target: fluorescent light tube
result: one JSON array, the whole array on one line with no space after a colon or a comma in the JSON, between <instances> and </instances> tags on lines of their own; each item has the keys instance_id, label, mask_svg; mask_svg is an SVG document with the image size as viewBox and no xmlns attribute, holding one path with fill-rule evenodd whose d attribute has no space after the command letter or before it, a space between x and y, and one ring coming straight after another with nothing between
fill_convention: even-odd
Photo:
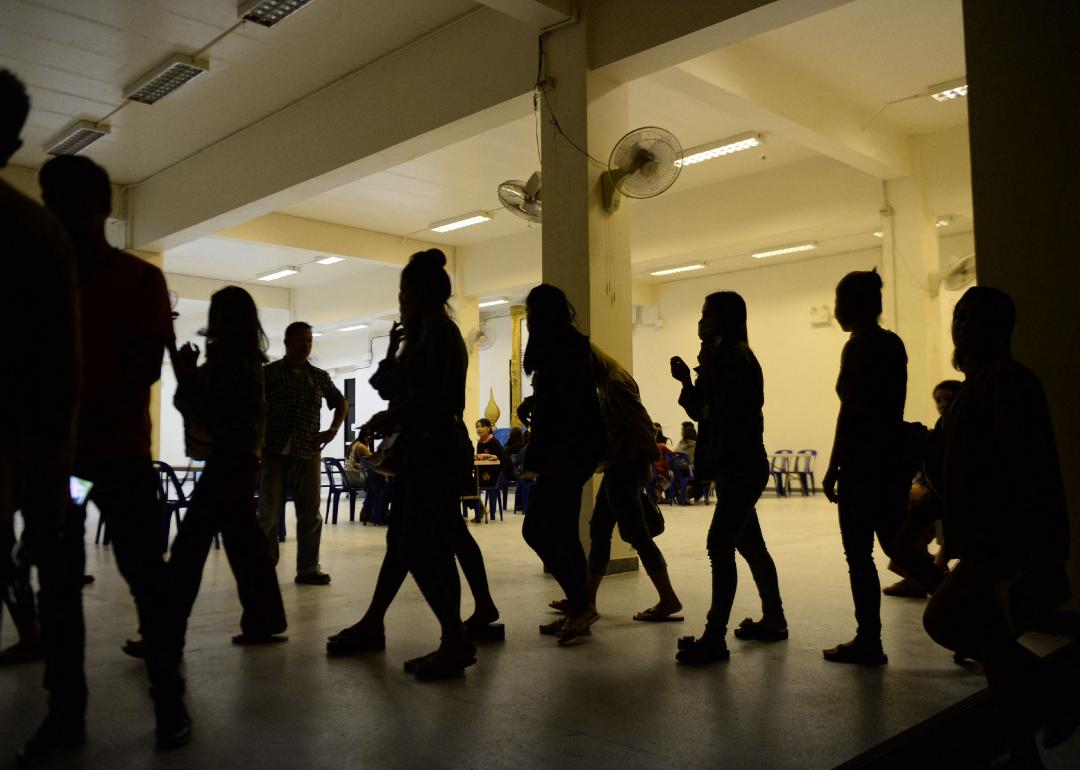
<instances>
[{"instance_id":1,"label":"fluorescent light tube","mask_svg":"<svg viewBox=\"0 0 1080 770\"><path fill-rule=\"evenodd\" d=\"M368 325L364 324L353 325L339 328L338 331L342 332L346 332L364 329L368 328Z\"/></svg>"},{"instance_id":2,"label":"fluorescent light tube","mask_svg":"<svg viewBox=\"0 0 1080 770\"><path fill-rule=\"evenodd\" d=\"M697 263L650 272L650 276L664 276L679 273L699 270L705 268L705 263Z\"/></svg>"},{"instance_id":3,"label":"fluorescent light tube","mask_svg":"<svg viewBox=\"0 0 1080 770\"><path fill-rule=\"evenodd\" d=\"M242 2L237 9L238 17L261 25L269 28L275 25L312 2L312 0L249 0L246 2Z\"/></svg>"},{"instance_id":4,"label":"fluorescent light tube","mask_svg":"<svg viewBox=\"0 0 1080 770\"><path fill-rule=\"evenodd\" d=\"M166 59L127 86L123 93L125 99L146 104L153 104L209 69L209 61L205 59L197 60L187 55L176 53Z\"/></svg>"},{"instance_id":5,"label":"fluorescent light tube","mask_svg":"<svg viewBox=\"0 0 1080 770\"><path fill-rule=\"evenodd\" d=\"M805 243L786 247L782 247L751 253L753 258L759 259L788 254L815 250L817 247L816 243Z\"/></svg>"},{"instance_id":6,"label":"fluorescent light tube","mask_svg":"<svg viewBox=\"0 0 1080 770\"><path fill-rule=\"evenodd\" d=\"M312 337L319 337L323 336L323 333L319 332L313 332L312 335Z\"/></svg>"},{"instance_id":7,"label":"fluorescent light tube","mask_svg":"<svg viewBox=\"0 0 1080 770\"><path fill-rule=\"evenodd\" d=\"M434 232L443 233L449 232L488 221L492 218L490 213L482 211L471 212L471 213L449 219L433 223L428 228Z\"/></svg>"},{"instance_id":8,"label":"fluorescent light tube","mask_svg":"<svg viewBox=\"0 0 1080 770\"><path fill-rule=\"evenodd\" d=\"M684 152L683 157L675 161L675 165L684 167L753 148L763 143L761 134L753 132L748 132L712 143L693 148Z\"/></svg>"},{"instance_id":9,"label":"fluorescent light tube","mask_svg":"<svg viewBox=\"0 0 1080 770\"><path fill-rule=\"evenodd\" d=\"M321 259L315 260L317 264L326 265L330 265L335 264L339 262L344 261L344 258L339 257L335 256L329 256Z\"/></svg>"},{"instance_id":10,"label":"fluorescent light tube","mask_svg":"<svg viewBox=\"0 0 1080 770\"><path fill-rule=\"evenodd\" d=\"M878 238L883 238L884 233L880 230L873 232L873 235Z\"/></svg>"},{"instance_id":11,"label":"fluorescent light tube","mask_svg":"<svg viewBox=\"0 0 1080 770\"><path fill-rule=\"evenodd\" d=\"M504 298L498 298L500 299L495 299L478 303L478 308L485 308L504 304L508 304L509 300Z\"/></svg>"},{"instance_id":12,"label":"fluorescent light tube","mask_svg":"<svg viewBox=\"0 0 1080 770\"><path fill-rule=\"evenodd\" d=\"M948 215L943 215L936 218L935 223L935 227L942 228L950 226L953 222L953 217Z\"/></svg>"},{"instance_id":13,"label":"fluorescent light tube","mask_svg":"<svg viewBox=\"0 0 1080 770\"><path fill-rule=\"evenodd\" d=\"M99 124L86 120L77 120L56 135L43 146L43 152L52 155L76 155L95 141L110 133L110 127L105 124Z\"/></svg>"},{"instance_id":14,"label":"fluorescent light tube","mask_svg":"<svg viewBox=\"0 0 1080 770\"><path fill-rule=\"evenodd\" d=\"M257 280L269 282L292 275L298 274L299 270L295 267L286 267L257 277Z\"/></svg>"},{"instance_id":15,"label":"fluorescent light tube","mask_svg":"<svg viewBox=\"0 0 1080 770\"><path fill-rule=\"evenodd\" d=\"M966 76L952 80L937 84L929 87L927 91L928 95L935 100L939 102L945 102L954 100L962 97L966 97L968 92L968 86L966 82Z\"/></svg>"}]
</instances>

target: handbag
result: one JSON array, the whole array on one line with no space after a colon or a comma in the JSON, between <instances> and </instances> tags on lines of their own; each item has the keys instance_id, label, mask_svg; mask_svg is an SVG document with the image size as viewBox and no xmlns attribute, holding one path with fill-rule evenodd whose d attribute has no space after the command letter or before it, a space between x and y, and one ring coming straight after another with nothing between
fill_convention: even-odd
<instances>
[{"instance_id":1,"label":"handbag","mask_svg":"<svg viewBox=\"0 0 1080 770\"><path fill-rule=\"evenodd\" d=\"M402 433L398 431L387 436L381 443L371 458L372 468L375 472L388 477L399 475L405 466L405 444Z\"/></svg>"},{"instance_id":2,"label":"handbag","mask_svg":"<svg viewBox=\"0 0 1080 770\"><path fill-rule=\"evenodd\" d=\"M642 490L640 493L641 504L643 509L646 526L651 537L655 538L662 534L665 530L665 521L662 513L656 503Z\"/></svg>"}]
</instances>

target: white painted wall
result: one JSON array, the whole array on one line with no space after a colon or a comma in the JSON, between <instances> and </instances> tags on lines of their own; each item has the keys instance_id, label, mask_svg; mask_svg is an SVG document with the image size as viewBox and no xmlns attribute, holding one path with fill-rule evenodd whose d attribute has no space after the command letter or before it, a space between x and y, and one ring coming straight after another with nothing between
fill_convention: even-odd
<instances>
[{"instance_id":1,"label":"white painted wall","mask_svg":"<svg viewBox=\"0 0 1080 770\"><path fill-rule=\"evenodd\" d=\"M479 351L479 373L478 414L482 416L492 394L501 413L495 427L510 427L511 414L516 405L511 404L510 391L510 365L512 350L512 318L507 314L489 318L485 322L494 330L495 340L491 348Z\"/></svg>"}]
</instances>

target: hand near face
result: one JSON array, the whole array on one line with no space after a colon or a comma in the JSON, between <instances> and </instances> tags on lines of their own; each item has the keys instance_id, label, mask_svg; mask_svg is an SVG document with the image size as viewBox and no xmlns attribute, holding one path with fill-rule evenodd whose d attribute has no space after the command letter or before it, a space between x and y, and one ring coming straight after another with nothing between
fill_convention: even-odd
<instances>
[{"instance_id":1,"label":"hand near face","mask_svg":"<svg viewBox=\"0 0 1080 770\"><path fill-rule=\"evenodd\" d=\"M404 336L404 330L403 325L399 322L395 322L390 331L388 351L387 355L389 359L396 357L399 348Z\"/></svg>"},{"instance_id":2,"label":"hand near face","mask_svg":"<svg viewBox=\"0 0 1080 770\"><path fill-rule=\"evenodd\" d=\"M172 361L174 370L178 381L184 380L192 375L197 367L197 362L200 351L199 347L188 341L178 350L174 353Z\"/></svg>"},{"instance_id":3,"label":"hand near face","mask_svg":"<svg viewBox=\"0 0 1080 770\"><path fill-rule=\"evenodd\" d=\"M673 356L670 361L671 376L676 380L684 385L689 385L691 382L691 371L687 364L678 356Z\"/></svg>"}]
</instances>

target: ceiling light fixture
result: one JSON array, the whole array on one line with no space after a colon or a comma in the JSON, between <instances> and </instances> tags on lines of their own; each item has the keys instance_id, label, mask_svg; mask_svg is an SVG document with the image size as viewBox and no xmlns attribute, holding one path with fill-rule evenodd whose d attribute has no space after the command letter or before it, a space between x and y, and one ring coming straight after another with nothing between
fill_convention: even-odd
<instances>
[{"instance_id":1,"label":"ceiling light fixture","mask_svg":"<svg viewBox=\"0 0 1080 770\"><path fill-rule=\"evenodd\" d=\"M878 238L883 238L884 233L880 230L873 232L873 235Z\"/></svg>"},{"instance_id":2,"label":"ceiling light fixture","mask_svg":"<svg viewBox=\"0 0 1080 770\"><path fill-rule=\"evenodd\" d=\"M679 273L699 270L705 268L705 263L695 263L693 264L686 265L650 272L650 276L664 276Z\"/></svg>"},{"instance_id":3,"label":"ceiling light fixture","mask_svg":"<svg viewBox=\"0 0 1080 770\"><path fill-rule=\"evenodd\" d=\"M312 337L319 337L323 336L323 333L321 332L313 332L312 335Z\"/></svg>"},{"instance_id":4,"label":"ceiling light fixture","mask_svg":"<svg viewBox=\"0 0 1080 770\"><path fill-rule=\"evenodd\" d=\"M239 18L256 23L269 28L277 24L312 2L312 0L248 0L239 5L237 11Z\"/></svg>"},{"instance_id":5,"label":"ceiling light fixture","mask_svg":"<svg viewBox=\"0 0 1080 770\"><path fill-rule=\"evenodd\" d=\"M471 213L436 222L429 225L429 229L435 232L441 233L445 233L485 222L491 220L492 216L489 212L481 211L471 212Z\"/></svg>"},{"instance_id":6,"label":"ceiling light fixture","mask_svg":"<svg viewBox=\"0 0 1080 770\"><path fill-rule=\"evenodd\" d=\"M936 218L935 223L935 227L942 228L950 226L954 221L952 216L948 215L941 215Z\"/></svg>"},{"instance_id":7,"label":"ceiling light fixture","mask_svg":"<svg viewBox=\"0 0 1080 770\"><path fill-rule=\"evenodd\" d=\"M314 261L318 264L325 265L331 265L340 262L344 261L344 258L339 257L335 256L328 256Z\"/></svg>"},{"instance_id":8,"label":"ceiling light fixture","mask_svg":"<svg viewBox=\"0 0 1080 770\"><path fill-rule=\"evenodd\" d=\"M209 70L209 61L205 59L196 59L185 54L175 53L125 87L123 94L125 99L146 104L153 104L205 72Z\"/></svg>"},{"instance_id":9,"label":"ceiling light fixture","mask_svg":"<svg viewBox=\"0 0 1080 770\"><path fill-rule=\"evenodd\" d=\"M339 328L338 331L343 332L347 332L369 328L367 324L358 324Z\"/></svg>"},{"instance_id":10,"label":"ceiling light fixture","mask_svg":"<svg viewBox=\"0 0 1080 770\"><path fill-rule=\"evenodd\" d=\"M296 274L300 271L298 267L286 267L261 275L257 277L257 280L268 282Z\"/></svg>"},{"instance_id":11,"label":"ceiling light fixture","mask_svg":"<svg viewBox=\"0 0 1080 770\"><path fill-rule=\"evenodd\" d=\"M754 132L746 132L717 142L699 146L685 151L682 158L675 161L675 165L683 167L697 164L702 162L753 148L762 144L763 139L761 134Z\"/></svg>"},{"instance_id":12,"label":"ceiling light fixture","mask_svg":"<svg viewBox=\"0 0 1080 770\"><path fill-rule=\"evenodd\" d=\"M499 305L508 304L509 300L505 298L499 298L478 303L478 308L484 308L491 307Z\"/></svg>"},{"instance_id":13,"label":"ceiling light fixture","mask_svg":"<svg viewBox=\"0 0 1080 770\"><path fill-rule=\"evenodd\" d=\"M752 258L760 259L789 254L815 250L818 246L813 242L771 249L752 253Z\"/></svg>"},{"instance_id":14,"label":"ceiling light fixture","mask_svg":"<svg viewBox=\"0 0 1080 770\"><path fill-rule=\"evenodd\" d=\"M106 124L100 124L85 120L76 120L43 145L43 152L52 155L75 155L102 137L110 133L110 127Z\"/></svg>"},{"instance_id":15,"label":"ceiling light fixture","mask_svg":"<svg viewBox=\"0 0 1080 770\"><path fill-rule=\"evenodd\" d=\"M966 76L931 86L927 89L927 94L936 101L941 102L951 101L962 97L966 97L968 93L968 86L966 80Z\"/></svg>"}]
</instances>

